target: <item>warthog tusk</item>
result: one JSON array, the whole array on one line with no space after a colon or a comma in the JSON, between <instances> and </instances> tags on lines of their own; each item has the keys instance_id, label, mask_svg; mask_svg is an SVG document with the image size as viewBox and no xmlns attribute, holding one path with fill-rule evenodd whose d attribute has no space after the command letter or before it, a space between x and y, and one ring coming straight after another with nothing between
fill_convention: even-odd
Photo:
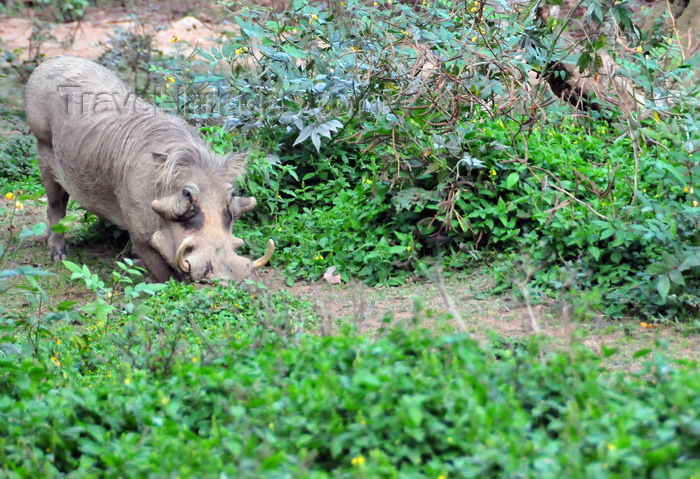
<instances>
[{"instance_id":1,"label":"warthog tusk","mask_svg":"<svg viewBox=\"0 0 700 479\"><path fill-rule=\"evenodd\" d=\"M191 268L189 262L185 261L184 258L185 251L192 245L193 239L190 237L186 237L178 248L176 255L176 263L179 269L186 274L190 274Z\"/></svg>"},{"instance_id":2,"label":"warthog tusk","mask_svg":"<svg viewBox=\"0 0 700 479\"><path fill-rule=\"evenodd\" d=\"M270 238L267 252L262 257L256 260L252 264L253 270L257 270L268 263L272 256L274 251L274 241Z\"/></svg>"}]
</instances>

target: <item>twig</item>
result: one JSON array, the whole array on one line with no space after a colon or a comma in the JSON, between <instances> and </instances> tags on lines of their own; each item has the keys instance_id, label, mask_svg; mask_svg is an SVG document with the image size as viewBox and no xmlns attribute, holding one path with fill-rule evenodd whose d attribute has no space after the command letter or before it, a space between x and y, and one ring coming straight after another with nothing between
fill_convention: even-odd
<instances>
[{"instance_id":1,"label":"twig","mask_svg":"<svg viewBox=\"0 0 700 479\"><path fill-rule=\"evenodd\" d=\"M467 325L457 309L452 299L448 294L442 276L442 266L438 263L435 269L435 279L437 287L446 306L453 319L457 325L457 329L462 333L467 333Z\"/></svg>"}]
</instances>

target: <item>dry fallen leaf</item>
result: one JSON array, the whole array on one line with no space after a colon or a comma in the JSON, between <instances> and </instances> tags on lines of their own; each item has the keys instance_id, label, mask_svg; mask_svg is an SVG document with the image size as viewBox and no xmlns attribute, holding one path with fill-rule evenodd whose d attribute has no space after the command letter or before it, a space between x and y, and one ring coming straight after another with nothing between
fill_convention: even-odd
<instances>
[{"instance_id":1,"label":"dry fallen leaf","mask_svg":"<svg viewBox=\"0 0 700 479\"><path fill-rule=\"evenodd\" d=\"M323 279L331 284L339 284L341 280L341 278L340 274L333 274L336 269L335 265L330 267L328 268L324 274Z\"/></svg>"}]
</instances>

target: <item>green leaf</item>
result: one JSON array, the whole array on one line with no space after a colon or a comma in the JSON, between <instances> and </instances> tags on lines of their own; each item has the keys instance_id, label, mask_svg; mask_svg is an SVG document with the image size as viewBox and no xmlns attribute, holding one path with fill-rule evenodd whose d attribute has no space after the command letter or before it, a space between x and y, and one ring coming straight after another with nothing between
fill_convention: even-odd
<instances>
[{"instance_id":1,"label":"green leaf","mask_svg":"<svg viewBox=\"0 0 700 479\"><path fill-rule=\"evenodd\" d=\"M655 275L666 273L669 269L668 263L664 262L658 262L648 265L645 270L645 273Z\"/></svg>"},{"instance_id":2,"label":"green leaf","mask_svg":"<svg viewBox=\"0 0 700 479\"><path fill-rule=\"evenodd\" d=\"M82 276L82 267L68 260L63 260L62 262L67 269L73 273L77 274L81 276Z\"/></svg>"},{"instance_id":3,"label":"green leaf","mask_svg":"<svg viewBox=\"0 0 700 479\"><path fill-rule=\"evenodd\" d=\"M657 290L661 297L661 298L665 300L669 292L670 288L670 281L669 276L665 275L660 275L657 286Z\"/></svg>"},{"instance_id":4,"label":"green leaf","mask_svg":"<svg viewBox=\"0 0 700 479\"><path fill-rule=\"evenodd\" d=\"M685 286L685 282L683 274L679 271L679 270L675 269L669 273L669 278L671 282L678 285Z\"/></svg>"},{"instance_id":5,"label":"green leaf","mask_svg":"<svg viewBox=\"0 0 700 479\"><path fill-rule=\"evenodd\" d=\"M281 48L283 51L292 57L301 59L305 59L309 56L308 52L290 44L284 44Z\"/></svg>"},{"instance_id":6,"label":"green leaf","mask_svg":"<svg viewBox=\"0 0 700 479\"><path fill-rule=\"evenodd\" d=\"M648 355L651 351L652 350L648 348L644 348L637 351L633 354L633 358L637 358Z\"/></svg>"},{"instance_id":7,"label":"green leaf","mask_svg":"<svg viewBox=\"0 0 700 479\"><path fill-rule=\"evenodd\" d=\"M34 276L51 276L55 273L44 271L34 267L26 266L19 266L9 270L4 270L0 271L0 278L5 278L19 276L25 276L29 277Z\"/></svg>"},{"instance_id":8,"label":"green leaf","mask_svg":"<svg viewBox=\"0 0 700 479\"><path fill-rule=\"evenodd\" d=\"M618 264L620 263L622 259L622 255L621 252L617 251L613 251L611 254L610 258L613 263Z\"/></svg>"},{"instance_id":9,"label":"green leaf","mask_svg":"<svg viewBox=\"0 0 700 479\"><path fill-rule=\"evenodd\" d=\"M604 240L610 237L614 234L615 231L614 230L609 228L602 231L600 235L600 240Z\"/></svg>"},{"instance_id":10,"label":"green leaf","mask_svg":"<svg viewBox=\"0 0 700 479\"><path fill-rule=\"evenodd\" d=\"M66 300L68 301L63 301L56 305L56 308L60 311L67 311L71 310L74 306L78 304L78 302L74 300Z\"/></svg>"},{"instance_id":11,"label":"green leaf","mask_svg":"<svg viewBox=\"0 0 700 479\"><path fill-rule=\"evenodd\" d=\"M47 229L47 225L42 222L33 225L31 229L26 228L25 226L19 236L22 238L32 236L39 236L45 234Z\"/></svg>"},{"instance_id":12,"label":"green leaf","mask_svg":"<svg viewBox=\"0 0 700 479\"><path fill-rule=\"evenodd\" d=\"M198 52L200 56L201 56L207 60L210 61L215 61L215 59L213 56L206 52L202 50L201 50Z\"/></svg>"},{"instance_id":13,"label":"green leaf","mask_svg":"<svg viewBox=\"0 0 700 479\"><path fill-rule=\"evenodd\" d=\"M590 253L593 257L597 262L600 258L600 256L601 252L599 248L595 246L592 245L588 247L589 254Z\"/></svg>"},{"instance_id":14,"label":"green leaf","mask_svg":"<svg viewBox=\"0 0 700 479\"><path fill-rule=\"evenodd\" d=\"M411 404L408 408L408 414L410 421L412 427L420 427L423 419L423 416L420 404Z\"/></svg>"},{"instance_id":15,"label":"green leaf","mask_svg":"<svg viewBox=\"0 0 700 479\"><path fill-rule=\"evenodd\" d=\"M366 370L361 370L356 372L352 379L353 386L362 386L381 387L381 381L377 377L377 376Z\"/></svg>"},{"instance_id":16,"label":"green leaf","mask_svg":"<svg viewBox=\"0 0 700 479\"><path fill-rule=\"evenodd\" d=\"M518 182L520 178L520 177L519 173L515 172L511 172L508 176L506 180L506 186L508 189L512 189Z\"/></svg>"}]
</instances>

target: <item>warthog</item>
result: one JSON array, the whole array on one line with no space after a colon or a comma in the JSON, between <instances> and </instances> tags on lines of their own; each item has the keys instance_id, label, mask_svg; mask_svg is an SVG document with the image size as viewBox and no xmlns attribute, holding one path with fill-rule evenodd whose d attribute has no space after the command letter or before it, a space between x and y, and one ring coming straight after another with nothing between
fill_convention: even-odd
<instances>
[{"instance_id":1,"label":"warthog","mask_svg":"<svg viewBox=\"0 0 700 479\"><path fill-rule=\"evenodd\" d=\"M156 107L137 97L109 70L90 61L64 55L44 62L30 75L25 94L27 117L31 130L38 142L39 164L48 200L47 215L51 227L65 216L69 195L87 210L129 232L134 250L155 282L172 278L208 282L215 279L241 281L269 261L275 246L271 239L266 255L253 262L236 254L244 242L230 233L233 222L256 205L255 197L238 197L230 181L244 171L244 155L237 154L222 158L209 150L196 130L179 117L159 112ZM50 254L56 262L67 257L64 235L51 230L48 239Z\"/></svg>"}]
</instances>

